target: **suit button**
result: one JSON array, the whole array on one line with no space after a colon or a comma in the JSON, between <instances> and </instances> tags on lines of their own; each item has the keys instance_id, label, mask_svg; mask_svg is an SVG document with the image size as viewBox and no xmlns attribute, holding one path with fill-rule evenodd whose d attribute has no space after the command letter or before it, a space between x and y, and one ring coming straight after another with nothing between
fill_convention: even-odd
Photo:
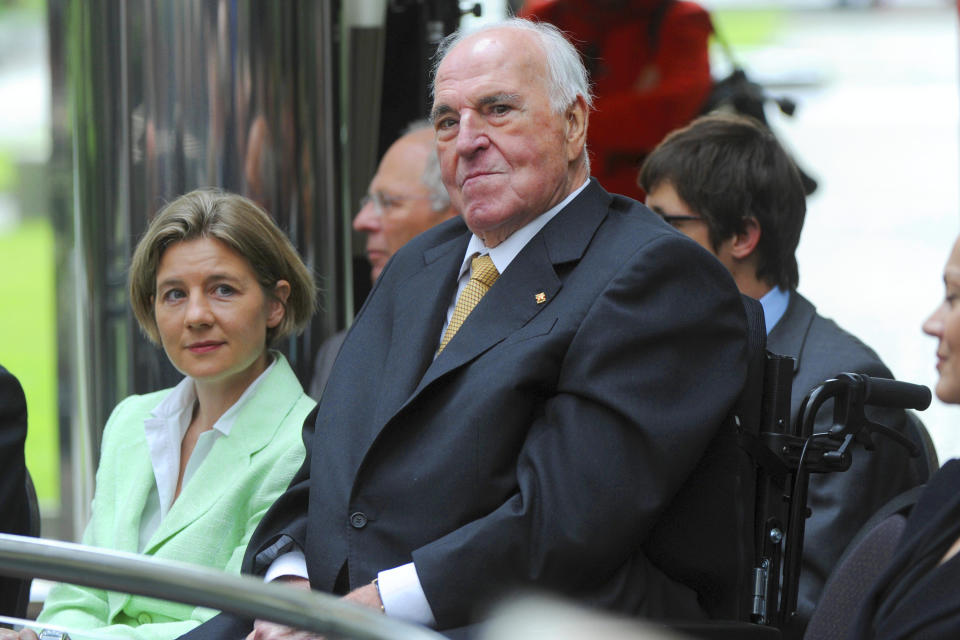
<instances>
[{"instance_id":1,"label":"suit button","mask_svg":"<svg viewBox=\"0 0 960 640\"><path fill-rule=\"evenodd\" d=\"M350 515L350 525L357 529L361 529L367 525L368 519L364 513L360 512L356 512Z\"/></svg>"},{"instance_id":2,"label":"suit button","mask_svg":"<svg viewBox=\"0 0 960 640\"><path fill-rule=\"evenodd\" d=\"M142 625L151 624L152 620L151 616L145 612L143 612L138 615L138 622Z\"/></svg>"}]
</instances>

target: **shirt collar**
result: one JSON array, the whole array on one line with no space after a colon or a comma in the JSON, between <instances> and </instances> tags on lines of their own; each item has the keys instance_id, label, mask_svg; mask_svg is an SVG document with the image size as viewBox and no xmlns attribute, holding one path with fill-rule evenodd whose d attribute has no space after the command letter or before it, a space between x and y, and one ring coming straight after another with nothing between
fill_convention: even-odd
<instances>
[{"instance_id":1,"label":"shirt collar","mask_svg":"<svg viewBox=\"0 0 960 640\"><path fill-rule=\"evenodd\" d=\"M562 201L538 216L512 234L496 247L488 249L477 235L472 234L466 250L459 274L461 278L469 272L471 259L475 254L489 254L492 261L501 275L511 262L534 236L557 214L579 194L589 183L589 177L579 188L572 192Z\"/></svg>"},{"instance_id":2,"label":"shirt collar","mask_svg":"<svg viewBox=\"0 0 960 640\"><path fill-rule=\"evenodd\" d=\"M780 287L775 287L758 300L762 306L764 313L766 334L769 334L785 313L790 299L790 292Z\"/></svg>"},{"instance_id":3,"label":"shirt collar","mask_svg":"<svg viewBox=\"0 0 960 640\"><path fill-rule=\"evenodd\" d=\"M156 482L157 500L156 505L161 518L167 514L173 503L180 469L180 453L182 440L190 424L197 397L194 378L186 377L164 398L144 421L145 437ZM272 361L261 375L248 386L240 397L217 421L211 430L202 434L184 472L184 486L212 448L212 438L228 437L239 412L250 400L255 390L269 374L281 355L271 350ZM141 532L141 549L158 525L159 520L152 511L144 522Z\"/></svg>"},{"instance_id":4,"label":"shirt collar","mask_svg":"<svg viewBox=\"0 0 960 640\"><path fill-rule=\"evenodd\" d=\"M193 378L188 376L175 386L173 390L164 399L151 413L152 420L148 418L145 422L147 430L156 429L171 422L179 426L179 434L178 443L182 439L189 426L197 396ZM259 385L264 380L275 365L278 359L276 352L270 351L271 362L263 372L249 385L238 399L217 421L212 427L228 437L238 414Z\"/></svg>"}]
</instances>

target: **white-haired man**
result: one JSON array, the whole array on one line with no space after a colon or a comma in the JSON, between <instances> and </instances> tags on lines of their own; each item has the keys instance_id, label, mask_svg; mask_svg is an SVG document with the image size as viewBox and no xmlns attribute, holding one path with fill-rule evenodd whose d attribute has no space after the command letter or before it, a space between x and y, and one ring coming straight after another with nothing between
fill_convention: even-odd
<instances>
[{"instance_id":1,"label":"white-haired man","mask_svg":"<svg viewBox=\"0 0 960 640\"><path fill-rule=\"evenodd\" d=\"M574 48L552 26L514 20L446 40L435 75L432 113L443 179L462 217L439 225L403 246L385 268L346 340L318 408L308 460L250 542L245 568L331 592L394 616L447 630L472 623L490 602L516 588L543 588L614 610L655 617L702 618L729 576L713 570L730 559L719 549L705 565L680 569L693 552L715 545L726 521L685 528L673 504L709 447L745 381L745 323L742 302L728 273L713 257L634 201L609 194L590 178L585 145L590 100L585 71ZM220 616L188 637L234 638L245 628ZM255 638L287 638L291 630L257 621ZM658 529L665 511L680 531Z\"/></svg>"}]
</instances>

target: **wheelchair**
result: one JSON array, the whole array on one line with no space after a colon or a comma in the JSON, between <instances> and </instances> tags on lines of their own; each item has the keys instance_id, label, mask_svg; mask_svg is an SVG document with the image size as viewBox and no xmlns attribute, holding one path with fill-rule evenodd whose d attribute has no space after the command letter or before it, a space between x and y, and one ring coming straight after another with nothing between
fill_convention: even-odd
<instances>
[{"instance_id":1,"label":"wheelchair","mask_svg":"<svg viewBox=\"0 0 960 640\"><path fill-rule=\"evenodd\" d=\"M797 605L805 523L810 513L806 502L810 473L836 473L848 470L852 462L852 446L856 441L871 452L877 437L892 439L913 457L920 457L929 474L939 465L923 424L908 411L910 436L870 421L863 410L868 406L923 410L929 406L932 394L926 386L846 372L815 386L804 398L796 424L791 424L790 413L794 359L766 351L762 312L752 300L744 299L749 329L748 380L726 425L736 431L739 446L740 494L748 534L742 542L753 558L740 578L739 601L727 620L669 623L665 626L697 639L761 639L780 640L821 636L805 634L797 612ZM904 514L919 493L920 486L895 499L865 526L846 552L873 553L878 571L884 566L906 520ZM849 607L820 605L814 614L818 628L837 627L850 617ZM829 400L833 401L832 427L824 433L812 432L818 410ZM831 585L840 583L849 591L849 576L837 576L847 565L841 560L826 586L821 602L829 601ZM871 577L857 576L860 592L871 584ZM846 594L842 601L853 607L858 601L856 595ZM882 536L876 535L878 525L886 526ZM889 517L898 516L895 529Z\"/></svg>"}]
</instances>

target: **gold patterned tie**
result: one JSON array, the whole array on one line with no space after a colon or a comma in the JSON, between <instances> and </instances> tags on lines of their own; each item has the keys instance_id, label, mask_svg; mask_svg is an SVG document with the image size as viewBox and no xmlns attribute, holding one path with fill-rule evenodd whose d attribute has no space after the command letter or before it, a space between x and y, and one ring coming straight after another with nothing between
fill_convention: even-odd
<instances>
[{"instance_id":1,"label":"gold patterned tie","mask_svg":"<svg viewBox=\"0 0 960 640\"><path fill-rule=\"evenodd\" d=\"M500 274L488 254L473 257L471 263L471 276L457 300L451 319L443 335L437 354L442 351L459 329L467 317L498 278Z\"/></svg>"}]
</instances>

